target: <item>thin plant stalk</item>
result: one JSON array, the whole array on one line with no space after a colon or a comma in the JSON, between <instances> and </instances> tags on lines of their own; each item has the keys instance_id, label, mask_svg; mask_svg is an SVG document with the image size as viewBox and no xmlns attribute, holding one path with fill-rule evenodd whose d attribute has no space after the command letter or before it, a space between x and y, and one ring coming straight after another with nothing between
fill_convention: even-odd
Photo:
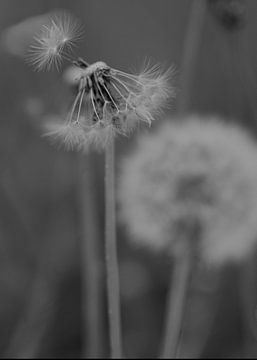
<instances>
[{"instance_id":1,"label":"thin plant stalk","mask_svg":"<svg viewBox=\"0 0 257 360\"><path fill-rule=\"evenodd\" d=\"M41 271L36 276L35 280L32 286L31 293L29 293L29 298L19 321L13 334L5 354L6 358L14 358L29 359L38 358L40 350L43 343L44 337L48 331L54 315L55 308L53 304L56 302L56 294L52 285L54 284L49 284L44 273Z\"/></svg>"},{"instance_id":2,"label":"thin plant stalk","mask_svg":"<svg viewBox=\"0 0 257 360\"><path fill-rule=\"evenodd\" d=\"M179 345L182 328L185 309L186 297L188 289L191 267L192 250L185 240L186 245L183 252L176 256L174 263L174 269L167 302L166 324L161 355L162 358L171 358L176 357ZM197 65L198 56L201 44L204 23L207 4L205 0L193 0L184 42L182 58L182 67L181 88L177 103L177 111L180 115L187 112L190 103L193 87L194 77Z\"/></svg>"},{"instance_id":3,"label":"thin plant stalk","mask_svg":"<svg viewBox=\"0 0 257 360\"><path fill-rule=\"evenodd\" d=\"M244 332L243 343L243 350L245 358L253 357L256 353L257 349L257 336L256 313L256 299L257 295L256 286L256 252L253 252L246 262L240 267L238 284L239 288L239 294L240 304L242 311L242 320Z\"/></svg>"},{"instance_id":4,"label":"thin plant stalk","mask_svg":"<svg viewBox=\"0 0 257 360\"><path fill-rule=\"evenodd\" d=\"M42 240L45 245L38 254L38 257L35 272L26 293L27 293L23 306L13 333L11 336L4 355L7 358L35 358L39 355L45 336L51 325L56 308L55 307L57 293L56 288L59 281L60 268L56 267L55 264L60 252L58 243L46 242L47 236L43 235ZM22 210L18 194L13 197L13 190L8 187L9 181L7 182L2 182L6 199L1 197L1 201L9 208L10 207L15 217L20 229L20 235L23 231L32 244L34 239L37 237L27 224L26 220L22 214Z\"/></svg>"},{"instance_id":5,"label":"thin plant stalk","mask_svg":"<svg viewBox=\"0 0 257 360\"><path fill-rule=\"evenodd\" d=\"M240 267L239 278L239 289L240 301L242 309L242 316L244 331L244 341L243 345L245 357L253 357L257 350L257 335L256 316L254 316L256 307L256 299L257 295L256 288L256 252L253 252L244 264ZM230 36L230 61L234 66L234 71L238 76L243 94L244 106L249 112L248 124L256 130L257 125L256 122L257 114L256 97L257 93L256 78L256 74L252 64L247 53L247 46L245 34L246 33L237 31Z\"/></svg>"},{"instance_id":6,"label":"thin plant stalk","mask_svg":"<svg viewBox=\"0 0 257 360\"><path fill-rule=\"evenodd\" d=\"M118 259L117 255L116 232L115 193L115 147L114 140L113 138L107 146L105 153L105 239L106 261L107 283L108 315L109 313L109 331L111 350L111 358L122 358L121 328L120 311L120 299L119 280Z\"/></svg>"},{"instance_id":7,"label":"thin plant stalk","mask_svg":"<svg viewBox=\"0 0 257 360\"><path fill-rule=\"evenodd\" d=\"M230 43L230 65L232 64L234 68L233 69L237 75L240 83L240 88L242 88L243 96L248 109L249 109L250 124L256 131L256 120L257 114L256 97L257 93L256 78L256 74L252 64L247 53L247 49L244 40L246 39L240 37L239 34L232 34L235 36L231 36Z\"/></svg>"},{"instance_id":8,"label":"thin plant stalk","mask_svg":"<svg viewBox=\"0 0 257 360\"><path fill-rule=\"evenodd\" d=\"M102 271L101 267L99 251L99 227L97 209L96 188L94 178L94 168L92 162L92 154L79 157L80 178L79 191L79 195L81 203L81 214L82 236L81 240L82 270L82 300L83 322L83 345L82 354L87 358L98 358L102 356L102 331L103 333L102 314L102 282L101 275Z\"/></svg>"},{"instance_id":9,"label":"thin plant stalk","mask_svg":"<svg viewBox=\"0 0 257 360\"><path fill-rule=\"evenodd\" d=\"M173 358L177 358L177 354L184 316L187 293L191 276L192 264L192 250L189 245L189 241L185 240L183 246L174 258L174 268L171 280L167 303L167 307L165 332L163 348L161 358L166 359Z\"/></svg>"},{"instance_id":10,"label":"thin plant stalk","mask_svg":"<svg viewBox=\"0 0 257 360\"><path fill-rule=\"evenodd\" d=\"M178 97L177 108L178 113L182 113L187 112L190 101L190 97L193 91L193 84L198 58L199 51L201 43L204 23L207 4L206 5L207 0L193 0L192 2L190 15L185 37L183 48L182 59L182 65L181 90Z\"/></svg>"}]
</instances>

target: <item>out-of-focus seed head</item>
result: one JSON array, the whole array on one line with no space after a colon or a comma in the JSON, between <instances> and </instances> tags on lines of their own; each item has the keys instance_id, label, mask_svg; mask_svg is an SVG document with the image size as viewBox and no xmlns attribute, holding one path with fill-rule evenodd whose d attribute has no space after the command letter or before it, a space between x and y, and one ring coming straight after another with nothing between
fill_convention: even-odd
<instances>
[{"instance_id":1,"label":"out-of-focus seed head","mask_svg":"<svg viewBox=\"0 0 257 360\"><path fill-rule=\"evenodd\" d=\"M198 224L200 239L195 245L204 261L211 264L221 264L230 260L240 260L247 256L257 244L257 150L256 145L249 135L236 126L228 125L215 118L211 119L194 116L177 123L168 122L161 127L158 133L146 136L140 139L137 147L131 155L124 159L120 173L119 196L121 213L123 222L127 225L133 240L137 243L148 246L153 249L172 252L176 250L181 233L185 236L190 236L190 241L197 241L189 231L197 228L191 224Z\"/></svg>"},{"instance_id":2,"label":"out-of-focus seed head","mask_svg":"<svg viewBox=\"0 0 257 360\"><path fill-rule=\"evenodd\" d=\"M209 0L210 8L213 14L221 25L226 29L230 31L241 30L246 24L247 11L246 10L246 4L245 0Z\"/></svg>"}]
</instances>

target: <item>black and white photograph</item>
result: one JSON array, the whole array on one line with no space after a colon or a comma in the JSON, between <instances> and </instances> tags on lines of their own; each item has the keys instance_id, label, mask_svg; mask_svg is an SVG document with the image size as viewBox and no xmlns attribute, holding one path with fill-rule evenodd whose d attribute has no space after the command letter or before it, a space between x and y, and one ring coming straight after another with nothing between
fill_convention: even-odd
<instances>
[{"instance_id":1,"label":"black and white photograph","mask_svg":"<svg viewBox=\"0 0 257 360\"><path fill-rule=\"evenodd\" d=\"M0 0L0 359L257 359L257 0Z\"/></svg>"}]
</instances>

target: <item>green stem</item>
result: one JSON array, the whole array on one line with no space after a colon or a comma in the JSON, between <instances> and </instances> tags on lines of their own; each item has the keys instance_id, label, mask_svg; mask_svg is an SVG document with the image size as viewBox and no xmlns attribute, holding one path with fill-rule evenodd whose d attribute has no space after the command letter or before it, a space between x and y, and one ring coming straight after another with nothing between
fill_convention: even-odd
<instances>
[{"instance_id":1,"label":"green stem","mask_svg":"<svg viewBox=\"0 0 257 360\"><path fill-rule=\"evenodd\" d=\"M184 241L183 247L181 247L180 252L175 256L174 263L174 267L173 274L171 277L171 281L169 293L167 302L166 323L164 341L162 353L161 358L166 359L172 358L176 358L179 343L181 334L182 326L184 315L187 293L190 277L192 266L192 250L190 246L188 241Z\"/></svg>"},{"instance_id":2,"label":"green stem","mask_svg":"<svg viewBox=\"0 0 257 360\"><path fill-rule=\"evenodd\" d=\"M109 321L111 352L111 358L122 358L121 330L120 311L119 271L118 266L116 236L115 195L115 188L114 175L115 171L114 146L114 139L107 146L105 154L105 236L106 258L107 282L107 295L108 301Z\"/></svg>"},{"instance_id":3,"label":"green stem","mask_svg":"<svg viewBox=\"0 0 257 360\"><path fill-rule=\"evenodd\" d=\"M83 343L83 354L87 358L97 358L101 357L103 324L102 323L102 292L101 269L99 254L99 226L96 206L97 202L94 181L94 168L92 163L91 154L80 158L80 177L81 181L79 189L79 193L81 202L81 209L82 239L81 243L82 265L82 277L83 319L84 340Z\"/></svg>"}]
</instances>

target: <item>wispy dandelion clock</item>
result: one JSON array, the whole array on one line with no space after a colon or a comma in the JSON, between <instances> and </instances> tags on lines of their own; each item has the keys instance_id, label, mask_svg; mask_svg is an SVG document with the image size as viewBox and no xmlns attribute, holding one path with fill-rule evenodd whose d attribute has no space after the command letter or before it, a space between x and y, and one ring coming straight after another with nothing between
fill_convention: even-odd
<instances>
[{"instance_id":1,"label":"wispy dandelion clock","mask_svg":"<svg viewBox=\"0 0 257 360\"><path fill-rule=\"evenodd\" d=\"M201 225L202 233L202 239L199 245L202 258L208 263L219 264L227 261L244 258L256 244L257 234L257 164L256 147L253 140L241 129L231 125L226 125L217 118L207 119L195 117L190 118L180 123L169 123L161 127L158 134L140 139L137 151L125 160L122 169L119 194L123 215L123 220L128 224L134 240L161 250L169 248L171 252L176 241L174 233L179 224L193 218Z\"/></svg>"},{"instance_id":2,"label":"wispy dandelion clock","mask_svg":"<svg viewBox=\"0 0 257 360\"><path fill-rule=\"evenodd\" d=\"M77 67L78 71L74 70L75 78L71 78L73 71L70 70L67 76L68 80L72 85L77 84L77 93L69 117L60 128L56 125L54 130L49 130L48 135L53 136L62 141L68 148L73 147L79 150L88 150L91 146L98 148L103 149L114 136L118 134L127 136L141 121L151 126L154 117L167 101L170 95L175 95L169 83L170 70L163 72L157 67L147 68L137 75L127 73L110 67L105 63L100 61L90 65L83 60L80 59L74 62ZM68 138L72 141L67 142L67 131L72 135ZM78 142L78 137L82 140ZM64 134L63 129L67 130ZM74 143L72 140L74 134Z\"/></svg>"},{"instance_id":3,"label":"wispy dandelion clock","mask_svg":"<svg viewBox=\"0 0 257 360\"><path fill-rule=\"evenodd\" d=\"M67 58L68 54L72 47L82 36L82 29L78 21L69 14L67 13L62 13L48 18L48 22L42 26L39 34L34 37L34 42L30 47L27 59L38 71L43 70L50 70L54 65L57 69L61 64L63 58Z\"/></svg>"}]
</instances>

